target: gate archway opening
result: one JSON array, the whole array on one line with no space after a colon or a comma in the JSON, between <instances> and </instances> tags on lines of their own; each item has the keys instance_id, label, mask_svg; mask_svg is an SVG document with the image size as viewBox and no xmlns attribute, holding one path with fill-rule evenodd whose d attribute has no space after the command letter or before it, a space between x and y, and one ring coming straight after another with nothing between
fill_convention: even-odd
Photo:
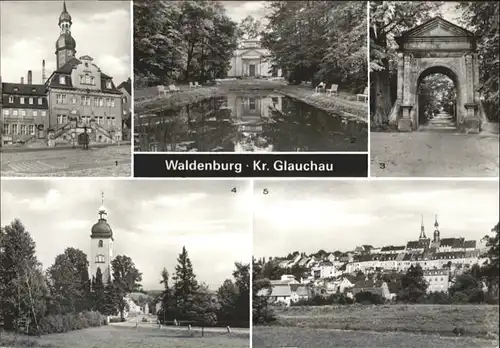
<instances>
[{"instance_id":1,"label":"gate archway opening","mask_svg":"<svg viewBox=\"0 0 500 348\"><path fill-rule=\"evenodd\" d=\"M456 106L461 104L459 91L460 87L457 75L451 70L445 67L439 67L426 68L418 77L415 110L415 119L412 121L416 123L416 129L437 128L456 128L458 120L464 117L458 114L462 111Z\"/></svg>"}]
</instances>

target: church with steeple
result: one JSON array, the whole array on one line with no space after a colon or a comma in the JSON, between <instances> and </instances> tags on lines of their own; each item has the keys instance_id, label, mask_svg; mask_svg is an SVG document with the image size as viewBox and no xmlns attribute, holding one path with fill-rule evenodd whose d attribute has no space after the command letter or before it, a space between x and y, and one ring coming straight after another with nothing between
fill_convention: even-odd
<instances>
[{"instance_id":1,"label":"church with steeple","mask_svg":"<svg viewBox=\"0 0 500 348\"><path fill-rule=\"evenodd\" d=\"M104 205L104 193L101 193L101 205L98 210L98 221L92 226L90 238L91 238L91 250L89 264L90 262L90 278L95 277L98 269L101 269L103 283L107 283L112 274L111 266L111 262L113 259L113 232L108 222L108 212Z\"/></svg>"}]
</instances>

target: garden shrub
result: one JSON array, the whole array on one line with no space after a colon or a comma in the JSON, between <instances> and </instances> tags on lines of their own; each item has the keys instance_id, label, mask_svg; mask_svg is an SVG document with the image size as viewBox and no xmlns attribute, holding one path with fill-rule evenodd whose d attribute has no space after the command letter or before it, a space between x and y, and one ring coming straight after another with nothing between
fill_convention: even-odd
<instances>
[{"instance_id":1,"label":"garden shrub","mask_svg":"<svg viewBox=\"0 0 500 348\"><path fill-rule=\"evenodd\" d=\"M49 315L41 319L39 326L40 332L41 334L62 333L92 327L97 327L106 324L106 318L97 312L89 311L87 312Z\"/></svg>"}]
</instances>

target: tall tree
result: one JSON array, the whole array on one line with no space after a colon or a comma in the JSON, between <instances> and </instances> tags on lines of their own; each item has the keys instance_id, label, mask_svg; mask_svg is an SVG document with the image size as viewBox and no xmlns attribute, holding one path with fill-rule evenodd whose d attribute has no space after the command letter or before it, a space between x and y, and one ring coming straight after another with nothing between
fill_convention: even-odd
<instances>
[{"instance_id":1,"label":"tall tree","mask_svg":"<svg viewBox=\"0 0 500 348\"><path fill-rule=\"evenodd\" d=\"M160 321L162 322L166 321L166 315L169 310L169 308L172 304L172 290L170 287L169 283L170 275L167 269L168 268L163 268L161 276L162 276L162 280L159 283L164 285L164 291L162 292L161 299L161 308L157 315Z\"/></svg>"},{"instance_id":2,"label":"tall tree","mask_svg":"<svg viewBox=\"0 0 500 348\"><path fill-rule=\"evenodd\" d=\"M4 323L4 328L10 330L15 329L17 320L23 318L27 318L36 324L45 314L46 310L46 297L49 293L41 270L41 266L35 254L36 245L31 236L19 219L15 219L11 224L0 229L0 318Z\"/></svg>"},{"instance_id":3,"label":"tall tree","mask_svg":"<svg viewBox=\"0 0 500 348\"><path fill-rule=\"evenodd\" d=\"M123 255L117 255L111 262L113 278L113 286L115 291L121 300L119 303L119 309L121 317L124 318L124 312L126 309L126 303L124 300L125 296L130 293L141 289L140 281L142 280L142 273L136 268L134 263L130 257Z\"/></svg>"},{"instance_id":4,"label":"tall tree","mask_svg":"<svg viewBox=\"0 0 500 348\"><path fill-rule=\"evenodd\" d=\"M219 320L223 322L232 322L236 320L236 316L235 309L237 305L238 297L239 296L238 289L231 279L226 279L217 291L217 295L218 301L220 305L220 312L218 316Z\"/></svg>"},{"instance_id":5,"label":"tall tree","mask_svg":"<svg viewBox=\"0 0 500 348\"><path fill-rule=\"evenodd\" d=\"M437 1L370 1L370 27L369 31L370 45L370 79L372 84L371 89L371 105L374 105L371 109L371 123L376 126L388 123L389 115L396 97L392 94L395 81L397 62L396 44L394 40L394 36L412 28L435 14L442 3Z\"/></svg>"},{"instance_id":6,"label":"tall tree","mask_svg":"<svg viewBox=\"0 0 500 348\"><path fill-rule=\"evenodd\" d=\"M473 2L465 1L458 3L457 8L463 13L462 18L462 23L475 32L479 39L477 44L477 48L479 53L479 64L480 84L479 89L484 98L486 113L488 117L491 121L499 122L499 67L500 63L499 52L499 25L500 7L499 3L491 1L481 1Z\"/></svg>"},{"instance_id":7,"label":"tall tree","mask_svg":"<svg viewBox=\"0 0 500 348\"><path fill-rule=\"evenodd\" d=\"M262 278L262 269L260 264L253 258L252 271L252 320L254 324L260 324L270 322L276 319L268 297L272 292L272 286L268 278Z\"/></svg>"},{"instance_id":8,"label":"tall tree","mask_svg":"<svg viewBox=\"0 0 500 348\"><path fill-rule=\"evenodd\" d=\"M57 313L79 312L90 309L91 305L90 300L90 281L88 271L89 264L87 259L87 255L81 250L70 247L65 249L64 253L57 256L53 265L49 268L47 272L49 276L49 285L54 302L57 307L53 310Z\"/></svg>"},{"instance_id":9,"label":"tall tree","mask_svg":"<svg viewBox=\"0 0 500 348\"><path fill-rule=\"evenodd\" d=\"M251 40L258 39L263 29L263 25L262 25L261 21L255 19L253 16L249 15L240 21L238 25L238 35L244 40Z\"/></svg>"},{"instance_id":10,"label":"tall tree","mask_svg":"<svg viewBox=\"0 0 500 348\"><path fill-rule=\"evenodd\" d=\"M192 311L193 304L195 295L200 288L193 270L193 266L185 246L183 246L182 250L177 259L177 264L175 268L175 272L172 278L174 282L174 290L175 304L177 311L181 317L187 317L188 313Z\"/></svg>"},{"instance_id":11,"label":"tall tree","mask_svg":"<svg viewBox=\"0 0 500 348\"><path fill-rule=\"evenodd\" d=\"M227 17L223 6L218 1L154 1L149 0L134 3L134 72L136 77L135 81L150 85L161 83L165 84L182 80L188 81L195 80L201 82L219 77L225 77L228 69L230 59L236 46L236 33L237 25Z\"/></svg>"},{"instance_id":12,"label":"tall tree","mask_svg":"<svg viewBox=\"0 0 500 348\"><path fill-rule=\"evenodd\" d=\"M423 276L423 271L420 265L415 266L411 265L406 274L401 279L401 289L398 295L398 300L405 302L413 303L417 303L425 296L428 285Z\"/></svg>"},{"instance_id":13,"label":"tall tree","mask_svg":"<svg viewBox=\"0 0 500 348\"><path fill-rule=\"evenodd\" d=\"M96 273L95 277L93 277L92 286L92 291L93 309L101 313L105 312L103 309L105 305L105 288L102 277L103 277L100 267L98 267Z\"/></svg>"},{"instance_id":14,"label":"tall tree","mask_svg":"<svg viewBox=\"0 0 500 348\"><path fill-rule=\"evenodd\" d=\"M342 88L357 89L363 89L366 85L367 75L366 58L366 2L318 1L272 1L269 5L270 13L268 17L269 22L262 36L262 44L271 51L273 66L286 70L288 80L293 83L299 83L303 81L312 81L314 85L320 81L331 83L341 84Z\"/></svg>"},{"instance_id":15,"label":"tall tree","mask_svg":"<svg viewBox=\"0 0 500 348\"><path fill-rule=\"evenodd\" d=\"M487 235L482 239L486 242L487 252L482 256L488 259L487 263L482 267L482 273L484 276L487 283L489 296L491 298L498 302L499 296L499 271L500 262L499 258L500 254L499 239L499 222L491 229L492 235Z\"/></svg>"}]
</instances>

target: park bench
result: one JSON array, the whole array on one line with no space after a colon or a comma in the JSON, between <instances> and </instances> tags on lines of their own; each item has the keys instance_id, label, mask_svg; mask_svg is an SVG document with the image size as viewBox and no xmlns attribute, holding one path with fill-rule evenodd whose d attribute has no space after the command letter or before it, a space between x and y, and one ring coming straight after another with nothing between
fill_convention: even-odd
<instances>
[{"instance_id":1,"label":"park bench","mask_svg":"<svg viewBox=\"0 0 500 348\"><path fill-rule=\"evenodd\" d=\"M361 94L357 94L357 100L364 99L365 102L369 101L368 100L368 87L367 87L363 90L365 91Z\"/></svg>"},{"instance_id":2,"label":"park bench","mask_svg":"<svg viewBox=\"0 0 500 348\"><path fill-rule=\"evenodd\" d=\"M197 82L195 82L194 85L195 88L200 88L203 86Z\"/></svg>"},{"instance_id":3,"label":"park bench","mask_svg":"<svg viewBox=\"0 0 500 348\"><path fill-rule=\"evenodd\" d=\"M173 85L169 85L168 87L168 91L171 92L175 92L173 93L178 92L176 93L180 92L180 88L175 86L176 85L171 84Z\"/></svg>"},{"instance_id":4,"label":"park bench","mask_svg":"<svg viewBox=\"0 0 500 348\"><path fill-rule=\"evenodd\" d=\"M326 86L327 85L323 82L320 82L315 88L315 92L321 92L321 90L325 90Z\"/></svg>"},{"instance_id":5,"label":"park bench","mask_svg":"<svg viewBox=\"0 0 500 348\"><path fill-rule=\"evenodd\" d=\"M327 92L329 96L333 94L337 94L338 96L338 85L336 84L332 84L330 89L326 89L326 93Z\"/></svg>"},{"instance_id":6,"label":"park bench","mask_svg":"<svg viewBox=\"0 0 500 348\"><path fill-rule=\"evenodd\" d=\"M193 82L189 82L189 89L196 88L195 84Z\"/></svg>"},{"instance_id":7,"label":"park bench","mask_svg":"<svg viewBox=\"0 0 500 348\"><path fill-rule=\"evenodd\" d=\"M158 96L160 96L165 95L165 97L167 93L167 89L163 85L159 85L155 88L157 88Z\"/></svg>"}]
</instances>

